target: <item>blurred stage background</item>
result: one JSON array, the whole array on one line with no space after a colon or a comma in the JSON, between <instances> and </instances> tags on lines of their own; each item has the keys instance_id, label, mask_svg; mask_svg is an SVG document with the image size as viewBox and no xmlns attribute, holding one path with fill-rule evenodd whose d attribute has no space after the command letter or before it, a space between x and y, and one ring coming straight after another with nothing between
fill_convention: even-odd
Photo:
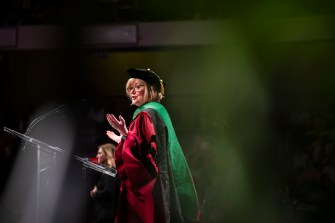
<instances>
[{"instance_id":1,"label":"blurred stage background","mask_svg":"<svg viewBox=\"0 0 335 223\"><path fill-rule=\"evenodd\" d=\"M124 86L127 79L126 70L131 67L151 68L166 82L166 98L162 101L169 111L181 144L192 171L198 192L203 223L220 222L242 223L247 222L276 222L280 223L333 222L335 201L335 119L334 78L335 64L335 4L331 1L263 1L251 2L203 0L190 1L132 0L67 1L37 0L8 0L1 3L0 32L0 124L1 191L0 218L5 222L66 222L93 222L88 192L96 176L89 170L82 170L81 165L70 156L94 157L99 144L109 141L104 132L109 128L105 118L106 113L122 114L129 124L134 110L125 95ZM27 145L23 151L21 139L1 130L7 127L24 134L33 119L63 104L69 108L45 119L35 126L31 136L66 150L66 156L44 155L42 163L47 169L39 177L36 172L37 166L36 149Z\"/></svg>"}]
</instances>

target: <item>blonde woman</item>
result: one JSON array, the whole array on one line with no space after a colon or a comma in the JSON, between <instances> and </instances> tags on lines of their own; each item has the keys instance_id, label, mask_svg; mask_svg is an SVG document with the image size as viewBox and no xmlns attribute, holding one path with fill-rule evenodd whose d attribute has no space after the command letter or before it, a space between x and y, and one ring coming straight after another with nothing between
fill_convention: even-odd
<instances>
[{"instance_id":1,"label":"blonde woman","mask_svg":"<svg viewBox=\"0 0 335 223\"><path fill-rule=\"evenodd\" d=\"M95 208L95 217L97 223L114 222L117 200L118 196L119 186L118 178L106 175L102 173L98 182L90 192L90 197L94 200ZM115 160L114 156L115 152L115 146L110 143L99 145L98 149L97 156L96 154L97 162L101 165L103 165L109 168L115 168Z\"/></svg>"},{"instance_id":2,"label":"blonde woman","mask_svg":"<svg viewBox=\"0 0 335 223\"><path fill-rule=\"evenodd\" d=\"M116 117L112 114L106 114L107 121L118 133L108 130L106 133L108 137L118 143L115 156L116 166L121 182L119 203L115 222L120 223L176 223L199 222L199 209L196 191L194 185L190 171L182 150L180 146L168 113L161 101L164 97L164 87L163 82L158 75L149 69L132 68L127 71L129 78L126 84L126 93L132 104L138 107L133 116L133 119L128 128L122 116Z\"/></svg>"}]
</instances>

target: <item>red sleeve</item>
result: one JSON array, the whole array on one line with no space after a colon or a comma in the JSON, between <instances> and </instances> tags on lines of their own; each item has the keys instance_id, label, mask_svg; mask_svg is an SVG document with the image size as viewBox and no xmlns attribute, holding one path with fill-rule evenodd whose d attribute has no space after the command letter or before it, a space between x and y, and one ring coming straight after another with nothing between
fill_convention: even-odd
<instances>
[{"instance_id":1,"label":"red sleeve","mask_svg":"<svg viewBox=\"0 0 335 223\"><path fill-rule=\"evenodd\" d=\"M144 112L140 112L136 117L131 124L129 128L128 134L123 146L122 159L123 157L124 166L126 174L131 183L135 186L143 186L157 177L158 169L155 162L155 158L157 154L157 148L155 132L153 124L151 119L149 115Z\"/></svg>"}]
</instances>

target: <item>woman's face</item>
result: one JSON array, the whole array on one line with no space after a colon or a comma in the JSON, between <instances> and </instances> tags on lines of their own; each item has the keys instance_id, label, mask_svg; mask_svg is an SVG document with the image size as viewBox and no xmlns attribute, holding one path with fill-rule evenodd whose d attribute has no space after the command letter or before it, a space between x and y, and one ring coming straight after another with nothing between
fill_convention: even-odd
<instances>
[{"instance_id":1,"label":"woman's face","mask_svg":"<svg viewBox=\"0 0 335 223\"><path fill-rule=\"evenodd\" d=\"M131 101L133 105L135 105L139 107L142 105L143 105L144 101L145 85L146 87L145 82L139 79L134 79L134 81L128 85L127 92Z\"/></svg>"},{"instance_id":2,"label":"woman's face","mask_svg":"<svg viewBox=\"0 0 335 223\"><path fill-rule=\"evenodd\" d=\"M98 160L99 165L100 164L104 164L106 161L106 156L104 152L100 147L99 149L96 156Z\"/></svg>"}]
</instances>

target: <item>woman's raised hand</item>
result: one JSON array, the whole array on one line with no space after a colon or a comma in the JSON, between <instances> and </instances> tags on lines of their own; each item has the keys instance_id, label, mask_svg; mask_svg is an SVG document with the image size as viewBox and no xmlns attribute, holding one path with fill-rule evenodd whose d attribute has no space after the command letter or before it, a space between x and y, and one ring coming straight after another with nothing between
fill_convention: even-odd
<instances>
[{"instance_id":1,"label":"woman's raised hand","mask_svg":"<svg viewBox=\"0 0 335 223\"><path fill-rule=\"evenodd\" d=\"M121 137L123 136L115 134L113 131L107 130L106 133L108 137L117 143L118 143L121 141Z\"/></svg>"},{"instance_id":2,"label":"woman's raised hand","mask_svg":"<svg viewBox=\"0 0 335 223\"><path fill-rule=\"evenodd\" d=\"M124 119L120 114L119 119L119 120L112 114L106 114L106 117L108 122L114 129L118 131L121 136L123 135L127 135L128 131L127 126L126 128L126 123Z\"/></svg>"}]
</instances>

